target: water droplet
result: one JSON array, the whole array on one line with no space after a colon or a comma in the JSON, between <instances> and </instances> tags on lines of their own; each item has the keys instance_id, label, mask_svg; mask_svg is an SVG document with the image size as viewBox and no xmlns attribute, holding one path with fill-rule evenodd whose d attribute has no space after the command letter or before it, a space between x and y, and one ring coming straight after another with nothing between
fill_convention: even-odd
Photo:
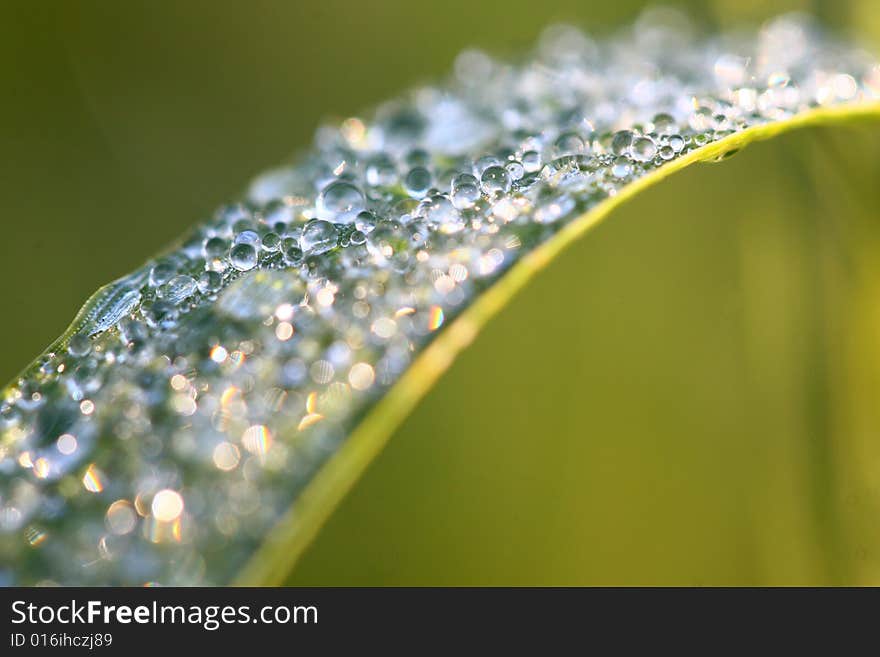
<instances>
[{"instance_id":1,"label":"water droplet","mask_svg":"<svg viewBox=\"0 0 880 657\"><path fill-rule=\"evenodd\" d=\"M404 183L407 193L412 197L416 199L421 199L426 195L432 184L432 177L429 171L423 167L415 167L408 172Z\"/></svg>"},{"instance_id":2,"label":"water droplet","mask_svg":"<svg viewBox=\"0 0 880 657\"><path fill-rule=\"evenodd\" d=\"M655 143L649 137L638 137L633 143L631 147L632 156L635 161L646 162L652 159L655 155L657 151Z\"/></svg>"},{"instance_id":3,"label":"water droplet","mask_svg":"<svg viewBox=\"0 0 880 657\"><path fill-rule=\"evenodd\" d=\"M87 335L79 332L70 338L67 345L67 349L70 354L75 357L82 357L88 355L91 350L91 341Z\"/></svg>"},{"instance_id":4,"label":"water droplet","mask_svg":"<svg viewBox=\"0 0 880 657\"><path fill-rule=\"evenodd\" d=\"M379 154L367 161L365 171L365 179L368 185L375 186L390 186L396 183L397 179L397 171L394 163L388 155L384 154Z\"/></svg>"},{"instance_id":5,"label":"water droplet","mask_svg":"<svg viewBox=\"0 0 880 657\"><path fill-rule=\"evenodd\" d=\"M299 239L291 238L286 238L282 240L281 246L281 250L285 263L289 265L295 265L300 263L303 257L303 253L301 248Z\"/></svg>"},{"instance_id":6,"label":"water droplet","mask_svg":"<svg viewBox=\"0 0 880 657\"><path fill-rule=\"evenodd\" d=\"M158 287L164 284L176 274L175 268L169 263L165 262L156 265L151 269L149 277L149 283L151 287Z\"/></svg>"},{"instance_id":7,"label":"water droplet","mask_svg":"<svg viewBox=\"0 0 880 657\"><path fill-rule=\"evenodd\" d=\"M505 193L509 191L511 187L511 179L506 169L500 166L494 165L487 168L483 172L481 179L481 186L486 193L492 195Z\"/></svg>"},{"instance_id":8,"label":"water droplet","mask_svg":"<svg viewBox=\"0 0 880 657\"><path fill-rule=\"evenodd\" d=\"M668 145L677 153L679 153L683 150L685 146L685 142L684 138L678 135L673 135L667 138Z\"/></svg>"},{"instance_id":9,"label":"water droplet","mask_svg":"<svg viewBox=\"0 0 880 657\"><path fill-rule=\"evenodd\" d=\"M209 261L216 259L225 257L229 247L229 245L227 241L219 237L213 237L205 240L203 247L203 253L206 260Z\"/></svg>"},{"instance_id":10,"label":"water droplet","mask_svg":"<svg viewBox=\"0 0 880 657\"><path fill-rule=\"evenodd\" d=\"M300 244L303 252L308 255L318 255L326 252L334 248L338 245L339 234L336 228L331 222L320 220L313 220L306 225L300 240Z\"/></svg>"},{"instance_id":11,"label":"water droplet","mask_svg":"<svg viewBox=\"0 0 880 657\"><path fill-rule=\"evenodd\" d=\"M539 171L542 166L542 162L540 154L536 151L532 150L524 152L521 161L526 172L531 173Z\"/></svg>"},{"instance_id":12,"label":"water droplet","mask_svg":"<svg viewBox=\"0 0 880 657\"><path fill-rule=\"evenodd\" d=\"M251 244L244 243L235 245L230 249L229 256L230 264L236 269L240 271L247 271L252 269L258 264L258 255L256 249Z\"/></svg>"},{"instance_id":13,"label":"water droplet","mask_svg":"<svg viewBox=\"0 0 880 657\"><path fill-rule=\"evenodd\" d=\"M583 153L585 150L585 145L583 140L577 133L571 132L561 133L554 143L554 156L559 157L567 155L574 155Z\"/></svg>"},{"instance_id":14,"label":"water droplet","mask_svg":"<svg viewBox=\"0 0 880 657\"><path fill-rule=\"evenodd\" d=\"M442 195L434 195L427 200L422 202L425 206L424 213L425 218L442 232L448 234L454 233L460 231L465 225L458 211L450 200L446 197Z\"/></svg>"},{"instance_id":15,"label":"water droplet","mask_svg":"<svg viewBox=\"0 0 880 657\"><path fill-rule=\"evenodd\" d=\"M204 294L207 294L215 292L220 289L222 282L222 278L220 274L215 271L205 271L200 274L197 285L199 290Z\"/></svg>"},{"instance_id":16,"label":"water droplet","mask_svg":"<svg viewBox=\"0 0 880 657\"><path fill-rule=\"evenodd\" d=\"M505 164L505 168L510 176L512 181L517 181L522 179L525 174L525 169L523 165L520 161L514 160Z\"/></svg>"},{"instance_id":17,"label":"water droplet","mask_svg":"<svg viewBox=\"0 0 880 657\"><path fill-rule=\"evenodd\" d=\"M374 213L367 211L363 211L356 216L355 224L356 228L363 233L368 234L374 229L378 221L378 217Z\"/></svg>"},{"instance_id":18,"label":"water droplet","mask_svg":"<svg viewBox=\"0 0 880 657\"><path fill-rule=\"evenodd\" d=\"M625 178L632 173L632 164L628 157L621 156L616 158L611 169L611 172L613 176L620 179Z\"/></svg>"},{"instance_id":19,"label":"water droplet","mask_svg":"<svg viewBox=\"0 0 880 657\"><path fill-rule=\"evenodd\" d=\"M279 251L281 240L278 234L274 232L268 232L262 236L262 247L265 251L272 252Z\"/></svg>"},{"instance_id":20,"label":"water droplet","mask_svg":"<svg viewBox=\"0 0 880 657\"><path fill-rule=\"evenodd\" d=\"M611 151L613 154L618 156L628 154L634 138L634 136L632 132L628 130L621 130L614 134L611 143Z\"/></svg>"},{"instance_id":21,"label":"water droplet","mask_svg":"<svg viewBox=\"0 0 880 657\"><path fill-rule=\"evenodd\" d=\"M248 229L240 232L236 235L233 243L236 245L241 244L247 244L251 246L256 250L261 249L261 239L259 235L256 231Z\"/></svg>"},{"instance_id":22,"label":"water droplet","mask_svg":"<svg viewBox=\"0 0 880 657\"><path fill-rule=\"evenodd\" d=\"M363 193L353 184L343 181L335 181L326 186L319 195L316 204L316 210L318 218L327 221L333 221L339 223L351 223L357 214L365 208L365 201Z\"/></svg>"},{"instance_id":23,"label":"water droplet","mask_svg":"<svg viewBox=\"0 0 880 657\"><path fill-rule=\"evenodd\" d=\"M657 135L669 135L675 133L678 127L676 121L670 114L665 113L661 113L654 116L652 122L654 125L654 130Z\"/></svg>"},{"instance_id":24,"label":"water droplet","mask_svg":"<svg viewBox=\"0 0 880 657\"><path fill-rule=\"evenodd\" d=\"M453 206L460 210L470 208L480 199L481 195L479 184L476 178L472 174L463 173L454 177L451 183L451 198Z\"/></svg>"},{"instance_id":25,"label":"water droplet","mask_svg":"<svg viewBox=\"0 0 880 657\"><path fill-rule=\"evenodd\" d=\"M159 289L159 296L171 303L178 304L185 299L194 293L197 285L195 280L191 277L186 275L179 275L174 277Z\"/></svg>"}]
</instances>

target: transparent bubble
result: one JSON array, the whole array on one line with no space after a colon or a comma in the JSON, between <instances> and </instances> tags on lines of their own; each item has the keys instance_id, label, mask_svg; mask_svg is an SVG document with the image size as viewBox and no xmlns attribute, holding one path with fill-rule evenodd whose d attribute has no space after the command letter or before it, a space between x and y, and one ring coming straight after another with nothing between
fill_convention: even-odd
<instances>
[{"instance_id":1,"label":"transparent bubble","mask_svg":"<svg viewBox=\"0 0 880 657\"><path fill-rule=\"evenodd\" d=\"M683 151L686 144L684 138L679 135L673 135L667 138L668 145L677 153Z\"/></svg>"},{"instance_id":2,"label":"transparent bubble","mask_svg":"<svg viewBox=\"0 0 880 657\"><path fill-rule=\"evenodd\" d=\"M82 333L78 333L71 337L67 345L67 349L70 354L75 357L82 357L88 355L91 350L91 341L88 336Z\"/></svg>"},{"instance_id":3,"label":"transparent bubble","mask_svg":"<svg viewBox=\"0 0 880 657\"><path fill-rule=\"evenodd\" d=\"M354 184L343 181L335 181L326 186L319 195L316 204L316 211L319 219L341 223L351 223L357 214L365 208L365 201L363 193Z\"/></svg>"},{"instance_id":4,"label":"transparent bubble","mask_svg":"<svg viewBox=\"0 0 880 657\"><path fill-rule=\"evenodd\" d=\"M197 286L196 280L191 277L186 275L179 275L174 277L159 289L159 296L171 303L177 304L193 294Z\"/></svg>"},{"instance_id":5,"label":"transparent bubble","mask_svg":"<svg viewBox=\"0 0 880 657\"><path fill-rule=\"evenodd\" d=\"M285 263L289 265L294 265L300 263L303 257L303 252L300 246L300 239L288 237L282 240L281 246L281 250Z\"/></svg>"},{"instance_id":6,"label":"transparent bubble","mask_svg":"<svg viewBox=\"0 0 880 657\"><path fill-rule=\"evenodd\" d=\"M554 153L556 157L580 154L585 152L585 144L580 135L574 132L566 132L558 136L554 143Z\"/></svg>"},{"instance_id":7,"label":"transparent bubble","mask_svg":"<svg viewBox=\"0 0 880 657\"><path fill-rule=\"evenodd\" d=\"M484 170L480 180L482 188L487 194L502 194L508 192L511 187L511 181L510 176L506 169L501 166L493 165Z\"/></svg>"},{"instance_id":8,"label":"transparent bubble","mask_svg":"<svg viewBox=\"0 0 880 657\"><path fill-rule=\"evenodd\" d=\"M524 152L522 158L522 163L526 172L533 173L539 171L542 165L541 155L536 151L533 150Z\"/></svg>"},{"instance_id":9,"label":"transparent bubble","mask_svg":"<svg viewBox=\"0 0 880 657\"><path fill-rule=\"evenodd\" d=\"M268 232L262 236L262 247L265 251L274 252L280 248L281 239L277 233L273 232Z\"/></svg>"},{"instance_id":10,"label":"transparent bubble","mask_svg":"<svg viewBox=\"0 0 880 657\"><path fill-rule=\"evenodd\" d=\"M358 230L366 234L370 233L375 227L379 219L375 214L369 211L364 211L359 213L355 220L355 225Z\"/></svg>"},{"instance_id":11,"label":"transparent bubble","mask_svg":"<svg viewBox=\"0 0 880 657\"><path fill-rule=\"evenodd\" d=\"M424 217L428 221L442 232L448 234L454 233L459 231L464 227L464 223L458 211L448 197L441 195L434 195L425 201Z\"/></svg>"},{"instance_id":12,"label":"transparent bubble","mask_svg":"<svg viewBox=\"0 0 880 657\"><path fill-rule=\"evenodd\" d=\"M263 212L263 218L266 224L274 227L280 224L283 225L289 224L295 220L297 210L294 204L276 199L267 204Z\"/></svg>"},{"instance_id":13,"label":"transparent bubble","mask_svg":"<svg viewBox=\"0 0 880 657\"><path fill-rule=\"evenodd\" d=\"M205 259L209 261L215 259L224 257L229 249L229 245L227 241L219 237L213 237L205 240L203 247L203 252Z\"/></svg>"},{"instance_id":14,"label":"transparent bubble","mask_svg":"<svg viewBox=\"0 0 880 657\"><path fill-rule=\"evenodd\" d=\"M222 284L222 276L215 271L205 271L200 274L197 284L199 291L205 294L209 294L218 291Z\"/></svg>"},{"instance_id":15,"label":"transparent bubble","mask_svg":"<svg viewBox=\"0 0 880 657\"><path fill-rule=\"evenodd\" d=\"M233 268L240 271L248 271L254 268L258 262L258 254L253 245L247 243L235 244L230 250L229 255L229 261Z\"/></svg>"},{"instance_id":16,"label":"transparent bubble","mask_svg":"<svg viewBox=\"0 0 880 657\"><path fill-rule=\"evenodd\" d=\"M255 251L261 248L262 241L259 234L256 231L248 229L240 232L236 235L233 241L234 245L243 244L248 244L254 247Z\"/></svg>"},{"instance_id":17,"label":"transparent bubble","mask_svg":"<svg viewBox=\"0 0 880 657\"><path fill-rule=\"evenodd\" d=\"M397 182L397 172L396 167L392 159L387 154L379 154L369 159L366 164L365 171L365 180L369 186L391 186Z\"/></svg>"},{"instance_id":18,"label":"transparent bubble","mask_svg":"<svg viewBox=\"0 0 880 657\"><path fill-rule=\"evenodd\" d=\"M409 171L405 178L404 185L407 192L412 198L421 199L427 194L432 184L432 177L430 172L424 167L415 167Z\"/></svg>"},{"instance_id":19,"label":"transparent bubble","mask_svg":"<svg viewBox=\"0 0 880 657\"><path fill-rule=\"evenodd\" d=\"M677 122L675 120L670 114L664 113L660 113L655 115L652 121L654 126L654 130L657 135L669 135L675 133L678 128Z\"/></svg>"},{"instance_id":20,"label":"transparent bubble","mask_svg":"<svg viewBox=\"0 0 880 657\"><path fill-rule=\"evenodd\" d=\"M467 209L473 207L476 202L481 198L481 192L475 178L466 173L474 182L463 182L457 185L454 185L451 197L452 204L456 209L461 210Z\"/></svg>"},{"instance_id":21,"label":"transparent bubble","mask_svg":"<svg viewBox=\"0 0 880 657\"><path fill-rule=\"evenodd\" d=\"M334 224L327 221L319 220L313 220L306 225L300 239L300 243L303 253L307 255L318 255L329 251L338 245L339 234Z\"/></svg>"},{"instance_id":22,"label":"transparent bubble","mask_svg":"<svg viewBox=\"0 0 880 657\"><path fill-rule=\"evenodd\" d=\"M611 151L613 154L618 156L628 154L634 139L634 135L632 131L626 130L622 130L614 133L611 143Z\"/></svg>"},{"instance_id":23,"label":"transparent bubble","mask_svg":"<svg viewBox=\"0 0 880 657\"><path fill-rule=\"evenodd\" d=\"M490 167L499 166L502 164L501 160L497 157L493 155L485 155L476 160L473 166L473 172L476 177L482 177L483 173Z\"/></svg>"},{"instance_id":24,"label":"transparent bubble","mask_svg":"<svg viewBox=\"0 0 880 657\"><path fill-rule=\"evenodd\" d=\"M517 181L522 179L525 174L525 170L523 164L516 159L505 164L505 168L510 176L512 181Z\"/></svg>"},{"instance_id":25,"label":"transparent bubble","mask_svg":"<svg viewBox=\"0 0 880 657\"><path fill-rule=\"evenodd\" d=\"M631 150L632 158L637 161L642 162L646 162L652 159L655 155L657 151L655 143L649 137L639 137L632 143Z\"/></svg>"},{"instance_id":26,"label":"transparent bubble","mask_svg":"<svg viewBox=\"0 0 880 657\"><path fill-rule=\"evenodd\" d=\"M170 262L164 262L156 265L151 269L149 277L149 284L153 287L158 287L167 282L177 273L175 268Z\"/></svg>"},{"instance_id":27,"label":"transparent bubble","mask_svg":"<svg viewBox=\"0 0 880 657\"><path fill-rule=\"evenodd\" d=\"M626 156L618 156L615 160L612 166L611 171L612 175L617 178L625 178L631 174L633 170L632 163Z\"/></svg>"}]
</instances>

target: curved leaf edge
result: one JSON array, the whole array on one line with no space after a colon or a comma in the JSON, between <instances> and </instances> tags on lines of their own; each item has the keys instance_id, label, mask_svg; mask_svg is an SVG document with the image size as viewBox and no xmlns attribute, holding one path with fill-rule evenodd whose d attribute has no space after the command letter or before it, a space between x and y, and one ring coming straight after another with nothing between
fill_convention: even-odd
<instances>
[{"instance_id":1,"label":"curved leaf edge","mask_svg":"<svg viewBox=\"0 0 880 657\"><path fill-rule=\"evenodd\" d=\"M606 199L569 223L551 238L523 257L483 293L422 351L403 375L367 413L344 443L320 469L266 537L232 584L238 586L267 586L281 584L293 570L326 521L407 417L461 352L470 345L484 326L503 309L526 284L561 253L605 219L620 205L677 172L695 163L720 161L751 143L768 140L778 135L808 127L841 125L854 122L880 121L880 101L811 109L786 119L748 128L696 149L634 181L614 196Z\"/></svg>"}]
</instances>

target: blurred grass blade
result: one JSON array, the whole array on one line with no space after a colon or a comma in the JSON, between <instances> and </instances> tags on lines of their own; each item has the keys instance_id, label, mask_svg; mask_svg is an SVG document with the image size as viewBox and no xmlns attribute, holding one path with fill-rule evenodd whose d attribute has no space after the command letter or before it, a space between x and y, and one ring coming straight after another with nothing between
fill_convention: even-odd
<instances>
[{"instance_id":1,"label":"blurred grass blade","mask_svg":"<svg viewBox=\"0 0 880 657\"><path fill-rule=\"evenodd\" d=\"M605 201L574 220L552 238L527 255L480 297L423 351L401 378L371 410L355 429L348 440L334 455L303 491L296 504L278 524L237 580L240 585L264 585L282 583L324 523L403 421L451 364L462 350L469 346L480 330L542 270L575 241L609 216L618 206L677 172L695 164L721 161L756 141L766 140L793 130L815 126L855 123L880 120L880 104L866 106L813 110L781 122L750 128L703 147L630 184L614 197Z\"/></svg>"},{"instance_id":2,"label":"blurred grass blade","mask_svg":"<svg viewBox=\"0 0 880 657\"><path fill-rule=\"evenodd\" d=\"M296 161L257 178L240 201L221 208L163 254L95 293L62 336L5 390L0 406L0 581L22 584L262 584L282 582L319 528L398 425L476 335L546 265L621 204L694 163L722 161L751 143L799 128L877 119L880 69L866 54L835 41L802 17L782 17L756 34L697 38L681 19L650 13L627 32L600 42L569 26L550 27L533 53L513 65L470 50L456 60L455 75L442 86L421 88L382 106L368 119L353 117L318 132L313 149Z\"/></svg>"}]
</instances>

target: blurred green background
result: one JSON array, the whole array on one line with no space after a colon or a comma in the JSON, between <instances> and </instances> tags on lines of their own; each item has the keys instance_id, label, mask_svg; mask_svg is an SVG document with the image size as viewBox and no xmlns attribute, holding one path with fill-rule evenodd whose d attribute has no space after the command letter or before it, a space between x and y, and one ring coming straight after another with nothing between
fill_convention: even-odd
<instances>
[{"instance_id":1,"label":"blurred green background","mask_svg":"<svg viewBox=\"0 0 880 657\"><path fill-rule=\"evenodd\" d=\"M565 254L488 327L399 432L323 531L290 581L296 584L880 584L880 417L875 409L880 385L880 192L880 130L867 126L805 132L753 147L725 164L697 166L638 198ZM354 114L410 85L444 74L461 48L476 45L498 54L521 51L547 23L566 19L600 35L633 20L646 3L631 0L479 3L452 0L439 4L335 0L319 2L3 2L0 11L0 148L0 188L2 304L0 378L7 380L56 337L95 288L130 270L239 191L252 175L306 146L321 120ZM869 44L880 45L880 12L873 0L676 2L709 28L759 20L798 8Z\"/></svg>"}]
</instances>

